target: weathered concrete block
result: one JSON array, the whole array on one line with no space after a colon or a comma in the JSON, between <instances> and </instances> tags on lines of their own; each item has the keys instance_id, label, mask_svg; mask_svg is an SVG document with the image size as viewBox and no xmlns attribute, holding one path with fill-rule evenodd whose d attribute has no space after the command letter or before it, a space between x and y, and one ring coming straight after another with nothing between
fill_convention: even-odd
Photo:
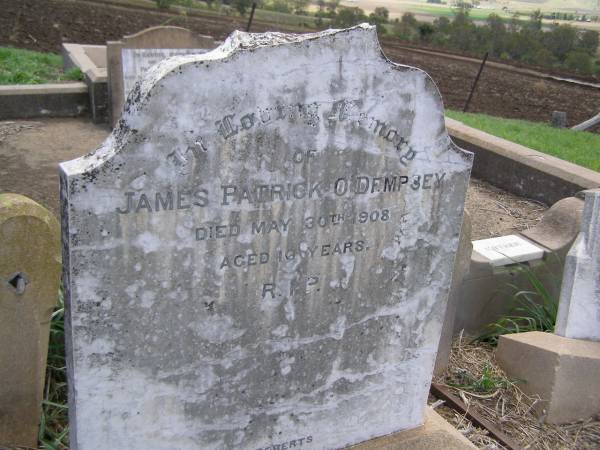
<instances>
[{"instance_id":1,"label":"weathered concrete block","mask_svg":"<svg viewBox=\"0 0 600 450\"><path fill-rule=\"evenodd\" d=\"M49 211L26 197L15 194L0 194L0 437L0 447L37 447L38 430L45 377L50 318L57 301L60 275L60 232L58 223Z\"/></svg>"},{"instance_id":2,"label":"weathered concrete block","mask_svg":"<svg viewBox=\"0 0 600 450\"><path fill-rule=\"evenodd\" d=\"M505 372L512 378L525 381L520 386L524 392L538 396L543 400L536 407L536 411L549 423L565 423L587 419L600 413L600 343L566 338L550 333L530 332L501 336L496 353L496 359Z\"/></svg>"},{"instance_id":3,"label":"weathered concrete block","mask_svg":"<svg viewBox=\"0 0 600 450\"><path fill-rule=\"evenodd\" d=\"M464 436L455 428L448 423L447 421L431 408L427 408L425 412L425 421L424 425L415 429L403 431L369 441L349 448L353 450L438 450L442 449L447 450L473 450L477 448Z\"/></svg>"},{"instance_id":4,"label":"weathered concrete block","mask_svg":"<svg viewBox=\"0 0 600 450\"><path fill-rule=\"evenodd\" d=\"M69 83L62 83L38 85L12 85L0 86L0 120L20 118L55 117L73 117L87 114L89 105L87 86L82 82L71 82Z\"/></svg>"},{"instance_id":5,"label":"weathered concrete block","mask_svg":"<svg viewBox=\"0 0 600 450\"><path fill-rule=\"evenodd\" d=\"M581 230L566 259L555 332L561 336L577 339L584 339L600 341L600 190L585 191L585 203L581 225Z\"/></svg>"},{"instance_id":6,"label":"weathered concrete block","mask_svg":"<svg viewBox=\"0 0 600 450\"><path fill-rule=\"evenodd\" d=\"M122 120L102 147L88 156L61 164L69 382L72 389L70 399L71 446L75 448L182 449L263 448L302 445L311 449L339 448L422 424L457 249L472 156L453 145L445 130L441 97L429 77L419 70L393 64L382 56L374 27L365 26L306 35L234 33L223 46L207 54L171 58L150 69L128 98Z\"/></svg>"}]
</instances>

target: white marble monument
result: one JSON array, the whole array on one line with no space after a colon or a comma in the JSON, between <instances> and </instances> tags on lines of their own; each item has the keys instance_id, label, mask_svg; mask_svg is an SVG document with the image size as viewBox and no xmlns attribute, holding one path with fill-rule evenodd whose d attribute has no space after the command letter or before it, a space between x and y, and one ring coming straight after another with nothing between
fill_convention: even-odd
<instances>
[{"instance_id":1,"label":"white marble monument","mask_svg":"<svg viewBox=\"0 0 600 450\"><path fill-rule=\"evenodd\" d=\"M600 341L600 190L585 191L585 203L581 225L581 230L566 258L557 318L555 333L566 338Z\"/></svg>"},{"instance_id":2,"label":"white marble monument","mask_svg":"<svg viewBox=\"0 0 600 450\"><path fill-rule=\"evenodd\" d=\"M73 449L336 449L422 424L457 249L472 155L457 148L446 134L441 96L429 76L418 69L393 64L382 55L373 26L303 35L234 33L222 46L206 54L171 58L150 69L128 98L122 120L104 144L92 154L60 165L62 194L71 444Z\"/></svg>"}]
</instances>

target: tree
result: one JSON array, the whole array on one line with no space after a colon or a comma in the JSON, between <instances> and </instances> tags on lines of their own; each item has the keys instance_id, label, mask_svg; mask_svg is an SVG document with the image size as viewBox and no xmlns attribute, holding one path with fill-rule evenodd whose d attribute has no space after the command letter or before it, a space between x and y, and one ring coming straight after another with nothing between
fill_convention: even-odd
<instances>
[{"instance_id":1,"label":"tree","mask_svg":"<svg viewBox=\"0 0 600 450\"><path fill-rule=\"evenodd\" d=\"M553 54L545 47L541 47L532 52L523 55L522 60L530 64L546 67L551 67L556 65L557 61Z\"/></svg>"},{"instance_id":2,"label":"tree","mask_svg":"<svg viewBox=\"0 0 600 450\"><path fill-rule=\"evenodd\" d=\"M336 11L340 4L341 0L327 0L326 3L327 10L330 16L334 16L336 13Z\"/></svg>"},{"instance_id":3,"label":"tree","mask_svg":"<svg viewBox=\"0 0 600 450\"><path fill-rule=\"evenodd\" d=\"M538 9L531 14L530 19L528 25L528 27L535 31L540 31L542 28L542 24L543 14L542 14L540 9Z\"/></svg>"},{"instance_id":4,"label":"tree","mask_svg":"<svg viewBox=\"0 0 600 450\"><path fill-rule=\"evenodd\" d=\"M389 20L389 10L385 7L376 7L373 13L375 16L385 19L385 23L386 22Z\"/></svg>"},{"instance_id":5,"label":"tree","mask_svg":"<svg viewBox=\"0 0 600 450\"><path fill-rule=\"evenodd\" d=\"M271 0L270 2L265 4L266 9L283 13L290 13L293 11L292 10L288 1L286 0Z\"/></svg>"},{"instance_id":6,"label":"tree","mask_svg":"<svg viewBox=\"0 0 600 450\"><path fill-rule=\"evenodd\" d=\"M404 13L401 18L401 20L394 25L394 32L399 38L407 41L411 41L415 39L418 35L418 22L412 13Z\"/></svg>"},{"instance_id":7,"label":"tree","mask_svg":"<svg viewBox=\"0 0 600 450\"><path fill-rule=\"evenodd\" d=\"M373 25L377 25L379 30L384 29L381 25L388 22L389 12L387 8L381 7L377 7L369 16L369 23Z\"/></svg>"},{"instance_id":8,"label":"tree","mask_svg":"<svg viewBox=\"0 0 600 450\"><path fill-rule=\"evenodd\" d=\"M592 59L586 51L579 49L570 52L566 55L565 62L565 66L570 69L578 73L586 75L592 73L593 68L592 63Z\"/></svg>"},{"instance_id":9,"label":"tree","mask_svg":"<svg viewBox=\"0 0 600 450\"><path fill-rule=\"evenodd\" d=\"M513 33L508 33L506 41L506 51L512 59L521 60L531 59L533 56L543 48L538 32L524 26L519 32Z\"/></svg>"},{"instance_id":10,"label":"tree","mask_svg":"<svg viewBox=\"0 0 600 450\"><path fill-rule=\"evenodd\" d=\"M174 0L155 0L155 2L156 4L159 9L169 9Z\"/></svg>"},{"instance_id":11,"label":"tree","mask_svg":"<svg viewBox=\"0 0 600 450\"><path fill-rule=\"evenodd\" d=\"M505 24L501 17L496 14L490 14L487 19L487 28L482 29L486 35L487 47L492 56L499 56L504 52L506 45L506 37L507 33Z\"/></svg>"},{"instance_id":12,"label":"tree","mask_svg":"<svg viewBox=\"0 0 600 450\"><path fill-rule=\"evenodd\" d=\"M347 8L349 7L345 7L340 9L332 23L336 26L345 28L350 27L367 20L367 18L363 10L357 7Z\"/></svg>"},{"instance_id":13,"label":"tree","mask_svg":"<svg viewBox=\"0 0 600 450\"><path fill-rule=\"evenodd\" d=\"M232 4L236 10L240 13L240 15L244 16L246 12L252 5L252 0L232 0Z\"/></svg>"},{"instance_id":14,"label":"tree","mask_svg":"<svg viewBox=\"0 0 600 450\"><path fill-rule=\"evenodd\" d=\"M559 61L564 62L567 54L576 48L577 36L577 32L571 25L557 25L550 31L543 34L543 40L544 46L550 50Z\"/></svg>"},{"instance_id":15,"label":"tree","mask_svg":"<svg viewBox=\"0 0 600 450\"><path fill-rule=\"evenodd\" d=\"M421 41L426 42L430 42L436 30L435 29L430 23L424 22L425 23L421 23L418 27L419 37Z\"/></svg>"},{"instance_id":16,"label":"tree","mask_svg":"<svg viewBox=\"0 0 600 450\"><path fill-rule=\"evenodd\" d=\"M599 36L598 32L590 30L584 30L579 36L578 43L578 47L582 49L588 53L592 56L596 54L598 48L599 42Z\"/></svg>"},{"instance_id":17,"label":"tree","mask_svg":"<svg viewBox=\"0 0 600 450\"><path fill-rule=\"evenodd\" d=\"M294 13L299 14L303 14L305 10L305 8L309 5L310 1L311 0L290 0L291 3L293 7Z\"/></svg>"},{"instance_id":18,"label":"tree","mask_svg":"<svg viewBox=\"0 0 600 450\"><path fill-rule=\"evenodd\" d=\"M446 17L442 16L434 20L433 24L436 29L436 31L444 34L448 34L450 29L450 24L451 24L450 20Z\"/></svg>"},{"instance_id":19,"label":"tree","mask_svg":"<svg viewBox=\"0 0 600 450\"><path fill-rule=\"evenodd\" d=\"M464 9L460 9L456 14L450 26L449 35L449 42L450 46L458 50L465 51L473 50L475 46L475 26L469 16L468 10Z\"/></svg>"}]
</instances>

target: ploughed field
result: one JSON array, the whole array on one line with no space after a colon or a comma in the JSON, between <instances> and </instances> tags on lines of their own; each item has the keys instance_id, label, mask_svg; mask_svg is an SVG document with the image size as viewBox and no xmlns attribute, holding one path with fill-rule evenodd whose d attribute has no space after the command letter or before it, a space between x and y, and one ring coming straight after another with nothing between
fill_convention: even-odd
<instances>
[{"instance_id":1,"label":"ploughed field","mask_svg":"<svg viewBox=\"0 0 600 450\"><path fill-rule=\"evenodd\" d=\"M182 26L201 34L207 34L221 40L235 29L245 29L247 18L206 15L202 16L184 16L171 13L117 6L99 1L69 0L0 0L0 45L44 51L60 52L61 42L102 44L151 26L165 25ZM553 110L567 111L569 125L576 124L598 113L600 106L600 89L569 84L486 66L472 101L470 111L505 117L548 122ZM478 69L478 63L446 58L438 55L418 54L399 47L401 42L391 39L384 39L382 45L386 56L394 62L419 67L431 75L440 89L446 108L462 109ZM298 29L288 30L274 24L255 21L251 31L303 31Z\"/></svg>"}]
</instances>

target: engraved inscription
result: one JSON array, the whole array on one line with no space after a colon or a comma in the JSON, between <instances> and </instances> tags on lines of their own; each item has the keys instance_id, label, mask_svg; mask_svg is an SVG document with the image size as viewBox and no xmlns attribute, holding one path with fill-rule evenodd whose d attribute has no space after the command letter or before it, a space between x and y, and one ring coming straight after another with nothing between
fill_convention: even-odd
<instances>
[{"instance_id":1,"label":"engraved inscription","mask_svg":"<svg viewBox=\"0 0 600 450\"><path fill-rule=\"evenodd\" d=\"M446 172L409 175L399 175L340 177L331 182L308 182L277 184L264 184L242 185L231 184L221 185L218 197L204 188L187 190L159 192L125 192L124 206L117 207L116 211L121 214L126 214L144 212L154 212L187 209L194 207L207 207L211 201L216 201L222 206L248 204L255 205L267 203L282 202L305 199L321 199L332 192L337 197L366 195L380 193L400 193L405 189L420 190L438 189L442 188Z\"/></svg>"}]
</instances>

